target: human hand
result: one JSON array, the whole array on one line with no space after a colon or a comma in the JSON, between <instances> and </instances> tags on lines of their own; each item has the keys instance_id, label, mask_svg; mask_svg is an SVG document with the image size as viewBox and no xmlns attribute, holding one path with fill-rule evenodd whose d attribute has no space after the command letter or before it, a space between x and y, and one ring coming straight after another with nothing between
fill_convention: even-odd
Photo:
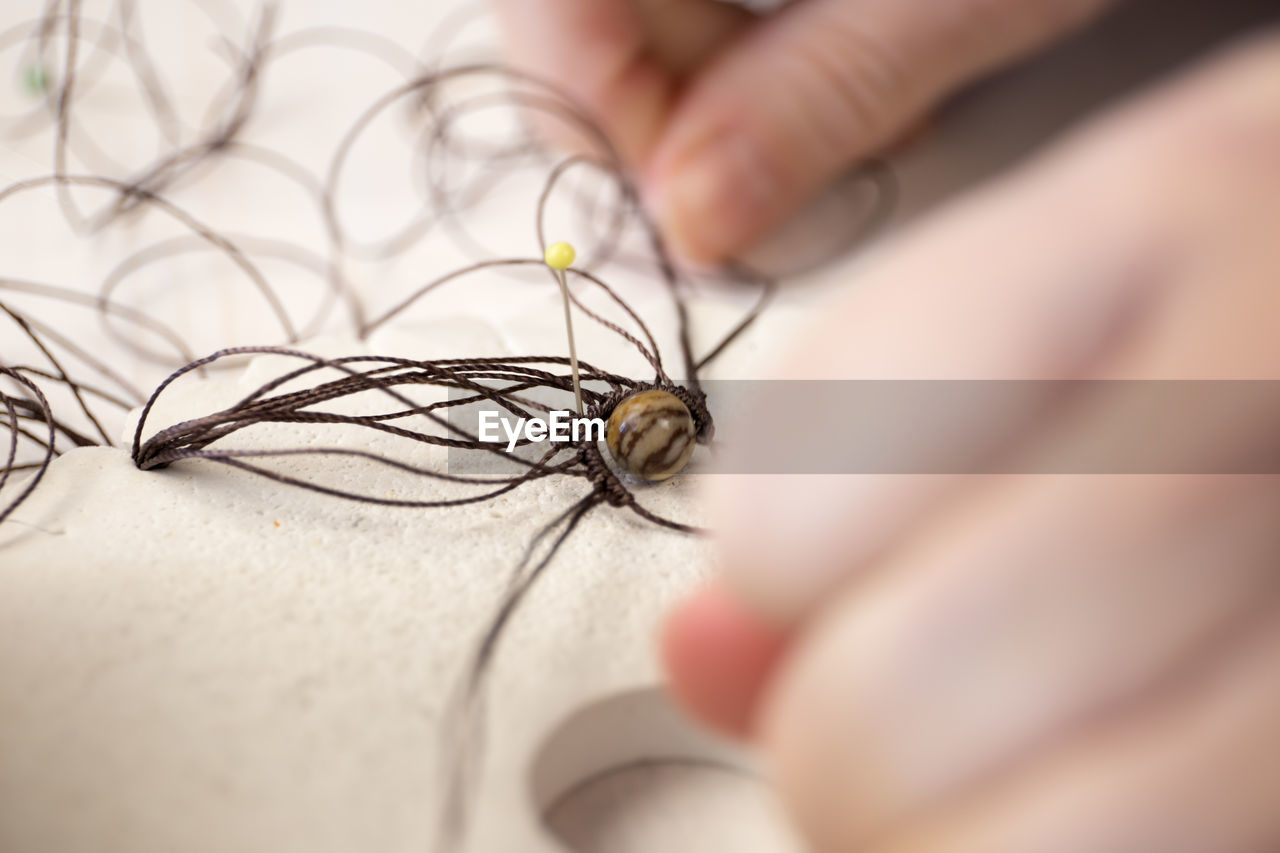
<instances>
[{"instance_id":1,"label":"human hand","mask_svg":"<svg viewBox=\"0 0 1280 853\"><path fill-rule=\"evenodd\" d=\"M1280 435L1280 404L1264 393L1234 412L1185 411L1190 421L1135 440L1161 444L1172 460L1199 474L1036 474L1035 459L1068 459L1074 445L1127 436L1138 400L1120 395L1022 411L1016 441L981 449L1025 453L1027 474L1008 475L710 477L727 577L674 614L664 647L677 692L706 719L758 741L797 822L820 852L1253 853L1280 847L1280 475L1238 473L1242 459L1274 464ZM785 377L892 379L1280 379L1280 239L1280 37L1271 34L1105 118L1031 165L897 238L780 372ZM983 442L1000 431L947 432L948 425L912 424L929 442ZM796 442L829 440L832 426L794 417Z\"/></svg>"},{"instance_id":2,"label":"human hand","mask_svg":"<svg viewBox=\"0 0 1280 853\"><path fill-rule=\"evenodd\" d=\"M798 0L760 19L738 7L713 0L495 0L512 61L553 81L590 108L641 176L649 204L678 252L694 261L713 262L733 256L770 230L843 171L883 148L951 90L1074 29L1115 0Z\"/></svg>"}]
</instances>

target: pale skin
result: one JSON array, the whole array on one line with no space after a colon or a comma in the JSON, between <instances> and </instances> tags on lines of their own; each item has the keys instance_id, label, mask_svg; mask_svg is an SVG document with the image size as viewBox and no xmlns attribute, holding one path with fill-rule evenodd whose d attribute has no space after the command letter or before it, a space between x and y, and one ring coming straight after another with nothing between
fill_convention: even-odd
<instances>
[{"instance_id":1,"label":"pale skin","mask_svg":"<svg viewBox=\"0 0 1280 853\"><path fill-rule=\"evenodd\" d=\"M1280 846L1280 477L1269 475L1026 475L1011 476L711 477L725 576L672 615L663 644L675 691L706 721L756 742L798 827L820 853L976 853L990 851L1125 853L1262 853ZM778 376L825 378L1057 378L1280 379L1280 34L1259 32L1075 130L1048 153L897 237L778 369ZM714 262L744 249L827 181L908 129L949 90L1042 46L1101 11L1105 3L1070 0L801 0L754 24L717 4L670 0L657 20L649 4L622 0L503 0L515 58L571 85L616 135L670 238L691 259ZM1262 400L1256 409L1214 421L1172 449L1196 469L1280 445L1280 408ZM1091 430L1107 435L1125 417L1103 398L1077 412L1071 423L1041 415L1019 425L1018 446L1049 455ZM686 175L701 143L734 136L722 161L766 168L751 214L725 213L743 200L704 190L725 178Z\"/></svg>"}]
</instances>

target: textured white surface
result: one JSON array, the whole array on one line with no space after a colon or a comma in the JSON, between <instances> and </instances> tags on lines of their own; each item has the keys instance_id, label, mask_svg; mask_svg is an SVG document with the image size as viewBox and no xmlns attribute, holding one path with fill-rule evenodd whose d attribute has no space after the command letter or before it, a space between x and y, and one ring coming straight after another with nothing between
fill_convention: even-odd
<instances>
[{"instance_id":1,"label":"textured white surface","mask_svg":"<svg viewBox=\"0 0 1280 853\"><path fill-rule=\"evenodd\" d=\"M179 465L162 472L138 472L121 449L88 449L65 455L0 543L0 622L10 640L0 646L0 752L4 850L427 850L438 797L435 759L444 700L528 537L583 492L581 483L545 482L476 509L391 511L334 500L207 465ZM561 718L599 698L656 682L649 641L662 609L701 574L706 544L603 508L589 516L510 628L492 678L488 762L476 817L477 850L532 849L539 833L529 780L532 753ZM684 519L696 516L686 486L676 483L646 498L654 508ZM355 470L338 481L381 494L380 473ZM210 401L206 388L188 398L194 412Z\"/></svg>"},{"instance_id":2,"label":"textured white surface","mask_svg":"<svg viewBox=\"0 0 1280 853\"><path fill-rule=\"evenodd\" d=\"M581 481L543 481L481 506L442 510L387 510L309 493L206 463L181 463L163 471L139 472L122 449L75 450L55 461L42 488L0 532L0 622L11 641L0 645L0 803L0 849L7 851L429 850L440 797L438 763L444 704L525 544L535 531L586 492ZM484 774L475 812L471 850L560 850L541 825L541 809L598 772L639 759L687 760L713 753L643 691L659 681L651 643L663 610L707 572L707 544L604 506L588 516L509 627L492 676ZM682 811L651 797L678 768L640 785L651 817L624 812L593 830L633 838L635 821L662 835L661 813L685 828L739 805L753 808L765 795L732 776L698 774L683 783L704 796L678 797ZM169 424L238 398L272 372L269 357L243 372L192 382L156 409L154 424ZM427 499L446 492L380 470L328 460L291 462L288 471L370 494ZM580 742L575 726L550 749L546 742L567 718L617 695L628 726L610 720L589 742ZM645 505L667 516L697 522L699 512L687 477L642 493ZM306 428L278 427L254 435L250 444L268 447L306 443ZM441 329L463 353L494 341L478 318L463 332ZM358 353L358 343L328 340L320 352ZM533 769L567 762L569 769L534 783ZM606 363L617 355L598 340L590 351ZM415 462L442 465L444 454L428 449Z\"/></svg>"},{"instance_id":3,"label":"textured white surface","mask_svg":"<svg viewBox=\"0 0 1280 853\"><path fill-rule=\"evenodd\" d=\"M445 697L527 538L583 491L578 482L545 481L492 503L460 510L386 510L317 496L211 465L181 464L163 472L136 472L122 449L87 449L59 458L39 492L0 533L0 851L7 853L427 851L439 800L435 758ZM608 770L640 759L691 759L715 750L692 742L647 690L658 681L651 642L662 611L709 571L706 543L654 527L606 507L591 513L510 627L492 677L488 753L473 850L561 851L541 825L540 809L549 808L563 837L611 851L779 848L786 843L736 820L762 796L740 777L703 769ZM1160 26L1166 50L1136 12L1087 43L993 86L939 124L931 141L900 158L906 214L1007 161L1107 88L1101 84L1149 68L1192 42ZM454 288L363 344L371 352L422 357L562 351L558 306L550 289L498 278L482 291ZM299 57L282 66L269 111L253 127L256 141L286 150L321 174L335 138L360 108L396 82L393 73L364 58ZM61 225L51 193L0 207L5 274L91 288L115 260L148 240L127 231L91 240L74 240ZM323 230L301 200L248 166L229 166L219 179L178 189L179 198L218 228L324 247ZM144 276L137 292L172 300L169 313L202 352L231 341L263 340L259 303L210 288L169 291ZM281 31L318 23L366 27L416 49L447 9L436 2L285 2ZM161 63L196 116L222 70L178 38L191 23L185 4L143 3ZM853 259L810 277L719 367L721 376L749 376L818 304L815 293L855 276ZM351 266L371 305L381 306L465 258L445 240L395 264ZM345 201L369 235L392 230L407 201L395 194L406 164L374 160ZM119 159L150 157L146 130L127 118L138 106L103 96L93 102L94 132ZM530 193L524 191L471 226L502 253L532 254ZM156 422L205 411L245 388L261 366L179 392ZM48 137L9 140L0 156L0 178L16 179L48 171ZM737 314L747 297L721 294L695 304L699 338L707 342ZM674 518L696 519L700 513L687 479L646 491L645 502ZM638 368L609 336L579 325L582 356L624 372ZM166 267L165 275L226 283L227 269L192 259ZM640 312L659 328L669 354L670 316L662 300L641 290ZM384 473L327 467L354 487L396 488ZM273 267L273 279L298 289L317 286L308 273ZM356 345L335 331L313 347L325 353L354 353ZM39 11L37 0L5 0L14 22ZM267 444L299 440L301 431L282 429L259 436ZM156 369L130 364L139 384L155 385ZM109 344L90 322L82 330L90 347Z\"/></svg>"}]
</instances>

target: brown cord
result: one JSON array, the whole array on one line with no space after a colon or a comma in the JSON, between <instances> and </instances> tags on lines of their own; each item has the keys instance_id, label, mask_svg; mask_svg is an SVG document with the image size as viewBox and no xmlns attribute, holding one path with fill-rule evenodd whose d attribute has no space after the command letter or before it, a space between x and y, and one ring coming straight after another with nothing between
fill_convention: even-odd
<instances>
[{"instance_id":1,"label":"brown cord","mask_svg":"<svg viewBox=\"0 0 1280 853\"><path fill-rule=\"evenodd\" d=\"M578 216L579 265L569 271L572 307L638 351L653 374L640 380L582 363L586 415L605 419L626 396L655 387L677 395L691 411L702 443L712 442L715 425L700 384L703 372L754 323L774 295L773 283L741 266L730 273L760 286L760 300L727 332L698 356L685 295L691 282L672 261L613 145L585 111L552 85L533 75L494 63L446 64L444 56L472 15L451 17L418 57L378 34L338 28L317 28L276 35L274 6L266 5L252 25L225 20L208 0L187 0L214 28L227 75L198 127L186 127L144 36L145 2L117 0L101 21L83 15L81 0L46 0L42 16L0 32L0 52L14 49L45 83L31 111L2 121L14 137L50 131L54 142L49 174L0 188L0 205L51 187L74 234L85 237L128 228L139 218L159 215L179 223L185 233L138 247L112 269L93 294L22 280L0 278L0 326L20 333L0 341L0 421L10 432L0 477L0 523L36 491L55 456L72 447L107 444L130 407L143 405L129 452L143 471L190 463L219 464L300 489L366 504L413 508L458 506L488 501L550 476L582 481L587 492L535 534L477 644L466 681L452 704L453 728L444 732L450 785L439 848L449 848L466 827L468 782L480 768L484 683L506 627L566 540L592 510L605 505L674 531L697 534L697 528L645 509L632 482L613 467L598 443L584 441L551 449L534 461L511 455L450 423L449 410L485 400L519 418L547 410L532 392L572 390L567 358L559 355L419 360L374 356L319 358L291 346L329 326L338 305L348 326L361 340L406 312L421 310L424 297L453 282L539 267L539 257L496 257L465 218L510 175L533 166L548 175L534 208L530 248L545 249L548 208L553 200L567 199ZM360 114L341 138L322 176L287 155L245 139L262 107L265 81L294 56L316 50L373 58L404 79ZM132 305L123 295L136 274L199 251L216 253L239 269L280 331L274 346L227 346L200 360L157 308ZM209 179L223 162L249 163L298 187L328 242L327 254L295 244L220 231L166 197L171 190ZM357 240L349 231L341 190L357 145L378 117L403 107L416 152L413 179L422 192L422 208L381 240ZM244 449L230 440L239 434L282 423L343 429L464 454L496 454L520 468L511 476L483 477L452 474L369 450L323 446ZM115 68L124 68L139 90L144 116L154 124L159 151L149 163L127 168L106 154L81 102ZM154 404L179 381L265 354L300 361L225 409L152 429ZM395 260L437 232L472 255L472 263L436 275L391 307L371 313L367 292L347 270L348 260ZM434 500L389 499L306 479L288 464L301 457L354 459L393 470L399 477L450 482L468 493ZM527 131L505 139L476 138L462 127L467 116L494 109L541 114L582 137L585 152L556 162ZM653 273L669 297L678 351L674 369L665 361L650 326L600 272L609 263ZM146 400L104 355L60 331L66 311L93 310L120 352L172 371ZM306 314L275 287L260 260L287 262L318 276L322 300ZM855 242L882 221L894 199L891 175L879 165L866 170L877 203L849 237ZM85 186L107 193L107 201L92 211L81 210L71 191ZM25 340L39 363L7 363L6 340ZM444 390L448 399L423 405L407 394L417 386ZM638 232L648 251L629 258L623 241ZM607 314L586 304L584 291L598 291L609 307ZM18 472L34 472L7 498ZM175 282L172 287L210 287L202 281ZM332 408L344 401L356 414ZM581 188L596 180L595 194Z\"/></svg>"}]
</instances>

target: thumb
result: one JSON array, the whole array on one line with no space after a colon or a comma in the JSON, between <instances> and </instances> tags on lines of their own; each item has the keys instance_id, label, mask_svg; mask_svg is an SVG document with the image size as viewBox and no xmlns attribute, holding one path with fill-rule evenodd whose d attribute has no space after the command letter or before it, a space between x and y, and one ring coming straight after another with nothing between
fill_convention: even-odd
<instances>
[{"instance_id":1,"label":"thumb","mask_svg":"<svg viewBox=\"0 0 1280 853\"><path fill-rule=\"evenodd\" d=\"M706 56L734 37L752 16L736 6L720 2L680 0L492 0L508 54L515 67L528 70L549 81L587 107L609 135L627 163L639 163L647 157L666 120L679 81ZM557 142L573 148L572 134L553 124L541 129Z\"/></svg>"},{"instance_id":2,"label":"thumb","mask_svg":"<svg viewBox=\"0 0 1280 853\"><path fill-rule=\"evenodd\" d=\"M944 4L919 0L801 0L764 19L716 56L694 79L676 107L651 160L647 178L651 203L677 250L693 261L714 262L733 255L766 233L844 169L886 144L951 89L1037 48L1080 25L1113 0L949 0Z\"/></svg>"}]
</instances>

